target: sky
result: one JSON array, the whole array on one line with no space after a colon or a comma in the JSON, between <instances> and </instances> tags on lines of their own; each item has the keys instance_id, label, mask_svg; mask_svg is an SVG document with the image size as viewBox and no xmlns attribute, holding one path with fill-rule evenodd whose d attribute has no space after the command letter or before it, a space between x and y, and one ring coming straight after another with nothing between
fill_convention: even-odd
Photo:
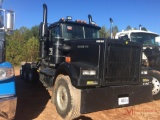
<instances>
[{"instance_id":1,"label":"sky","mask_svg":"<svg viewBox=\"0 0 160 120\"><path fill-rule=\"evenodd\" d=\"M15 11L16 15L16 17L15 28L18 29L23 26L28 27L26 28L31 28L32 26L39 25L43 18L42 16L43 10L43 3L47 4L48 10L48 23L53 23L57 21L61 18L66 18L66 16L72 16L72 19L75 20L79 19L80 20L86 20L88 23L88 14L92 14L92 18L101 28L104 24L108 30L110 27L109 17L110 18L114 19L113 20L114 25L118 26L119 30L120 31L125 29L129 25L133 28L138 28L140 24L144 27L145 27L150 31L160 34L160 0L4 0L3 3L2 8L7 9Z\"/></svg>"}]
</instances>

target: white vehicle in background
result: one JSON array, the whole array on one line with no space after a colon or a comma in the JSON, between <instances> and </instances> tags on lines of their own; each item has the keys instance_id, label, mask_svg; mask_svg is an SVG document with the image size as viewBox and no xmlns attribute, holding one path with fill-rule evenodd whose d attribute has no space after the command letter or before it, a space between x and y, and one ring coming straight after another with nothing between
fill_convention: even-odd
<instances>
[{"instance_id":1,"label":"white vehicle in background","mask_svg":"<svg viewBox=\"0 0 160 120\"><path fill-rule=\"evenodd\" d=\"M143 44L143 46L153 46L153 47L158 45L157 42L160 42L160 38L159 34L153 32L141 30L122 30L122 32L118 32L115 37L115 39L116 39L120 38L125 40L128 36L128 38L129 40L134 42L138 42ZM145 50L145 47L144 48Z\"/></svg>"},{"instance_id":2,"label":"white vehicle in background","mask_svg":"<svg viewBox=\"0 0 160 120\"><path fill-rule=\"evenodd\" d=\"M160 38L159 34L153 32L141 30L141 28L138 30L123 30L122 32L118 32L115 37L115 39L127 40L135 42L138 42L143 44L143 50L142 61L143 65L141 65L149 68L148 74L152 77L151 82L153 86L152 92L154 100L155 99L160 99L160 47L159 42L160 44Z\"/></svg>"}]
</instances>

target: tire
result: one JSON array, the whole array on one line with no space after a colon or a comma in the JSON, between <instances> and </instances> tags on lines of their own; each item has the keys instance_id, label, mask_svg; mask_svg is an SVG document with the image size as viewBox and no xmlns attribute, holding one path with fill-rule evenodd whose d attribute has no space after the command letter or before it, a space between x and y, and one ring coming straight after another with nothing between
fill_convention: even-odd
<instances>
[{"instance_id":1,"label":"tire","mask_svg":"<svg viewBox=\"0 0 160 120\"><path fill-rule=\"evenodd\" d=\"M37 83L39 80L39 73L38 73L36 68L31 68L31 64L30 63L26 63L22 69L22 73L24 73L22 75L25 82L30 83Z\"/></svg>"},{"instance_id":2,"label":"tire","mask_svg":"<svg viewBox=\"0 0 160 120\"><path fill-rule=\"evenodd\" d=\"M30 63L26 63L24 66L24 72L23 70L24 77L24 81L28 83L29 82L28 78L30 69L31 68L31 64Z\"/></svg>"},{"instance_id":3,"label":"tire","mask_svg":"<svg viewBox=\"0 0 160 120\"><path fill-rule=\"evenodd\" d=\"M36 68L30 68L30 70L28 72L28 82L31 83L37 83L39 80L39 73L38 73Z\"/></svg>"},{"instance_id":4,"label":"tire","mask_svg":"<svg viewBox=\"0 0 160 120\"><path fill-rule=\"evenodd\" d=\"M21 65L20 72L20 78L23 79L23 74L22 67Z\"/></svg>"},{"instance_id":5,"label":"tire","mask_svg":"<svg viewBox=\"0 0 160 120\"><path fill-rule=\"evenodd\" d=\"M67 76L59 75L56 79L56 81L52 94L53 92L52 97L51 99L53 100L56 107L56 109L58 113L63 119L67 120L71 120L80 116L80 105L81 91L73 86L72 86L69 76Z\"/></svg>"},{"instance_id":6,"label":"tire","mask_svg":"<svg viewBox=\"0 0 160 120\"><path fill-rule=\"evenodd\" d=\"M25 65L22 65L20 69L20 77L22 80L26 79L26 74L27 76L26 72L26 68Z\"/></svg>"},{"instance_id":7,"label":"tire","mask_svg":"<svg viewBox=\"0 0 160 120\"><path fill-rule=\"evenodd\" d=\"M22 77L22 78L26 83L27 79L27 72L25 64L22 69L22 74L23 72Z\"/></svg>"},{"instance_id":8,"label":"tire","mask_svg":"<svg viewBox=\"0 0 160 120\"><path fill-rule=\"evenodd\" d=\"M153 99L155 100L160 99L160 72L155 70L149 70L148 73L148 75L152 77L152 80L150 82L152 85L153 86L152 91Z\"/></svg>"},{"instance_id":9,"label":"tire","mask_svg":"<svg viewBox=\"0 0 160 120\"><path fill-rule=\"evenodd\" d=\"M23 64L20 69L20 78L23 79L26 77L26 73L24 76L25 66Z\"/></svg>"}]
</instances>

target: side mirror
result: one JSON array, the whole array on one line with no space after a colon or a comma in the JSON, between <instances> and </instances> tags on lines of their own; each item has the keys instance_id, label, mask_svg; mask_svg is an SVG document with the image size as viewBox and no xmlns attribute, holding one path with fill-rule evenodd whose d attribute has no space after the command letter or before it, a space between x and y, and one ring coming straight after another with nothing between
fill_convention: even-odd
<instances>
[{"instance_id":1,"label":"side mirror","mask_svg":"<svg viewBox=\"0 0 160 120\"><path fill-rule=\"evenodd\" d=\"M7 34L12 34L13 30L14 30L15 18L15 12L10 10L0 9L0 14L1 12L0 17L0 29L5 30Z\"/></svg>"},{"instance_id":2,"label":"side mirror","mask_svg":"<svg viewBox=\"0 0 160 120\"><path fill-rule=\"evenodd\" d=\"M129 35L123 35L125 36L121 36L120 39L121 40L127 41L130 40L128 36Z\"/></svg>"},{"instance_id":3,"label":"side mirror","mask_svg":"<svg viewBox=\"0 0 160 120\"><path fill-rule=\"evenodd\" d=\"M12 11L7 11L6 16L6 29L10 30L14 30L15 17L15 13Z\"/></svg>"}]
</instances>

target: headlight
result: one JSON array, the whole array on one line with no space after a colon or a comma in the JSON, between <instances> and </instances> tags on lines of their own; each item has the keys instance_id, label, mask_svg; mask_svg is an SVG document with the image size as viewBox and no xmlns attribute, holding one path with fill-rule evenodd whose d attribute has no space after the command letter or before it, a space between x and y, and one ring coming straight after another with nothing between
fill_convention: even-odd
<instances>
[{"instance_id":1,"label":"headlight","mask_svg":"<svg viewBox=\"0 0 160 120\"><path fill-rule=\"evenodd\" d=\"M148 71L146 70L142 71L141 72L142 75L147 75L148 73Z\"/></svg>"},{"instance_id":2,"label":"headlight","mask_svg":"<svg viewBox=\"0 0 160 120\"><path fill-rule=\"evenodd\" d=\"M8 79L14 76L14 72L13 68L0 68L0 80Z\"/></svg>"},{"instance_id":3,"label":"headlight","mask_svg":"<svg viewBox=\"0 0 160 120\"><path fill-rule=\"evenodd\" d=\"M96 70L83 70L82 73L82 75L96 75Z\"/></svg>"},{"instance_id":4,"label":"headlight","mask_svg":"<svg viewBox=\"0 0 160 120\"><path fill-rule=\"evenodd\" d=\"M145 60L147 59L147 57L143 51L142 53L142 59Z\"/></svg>"}]
</instances>

